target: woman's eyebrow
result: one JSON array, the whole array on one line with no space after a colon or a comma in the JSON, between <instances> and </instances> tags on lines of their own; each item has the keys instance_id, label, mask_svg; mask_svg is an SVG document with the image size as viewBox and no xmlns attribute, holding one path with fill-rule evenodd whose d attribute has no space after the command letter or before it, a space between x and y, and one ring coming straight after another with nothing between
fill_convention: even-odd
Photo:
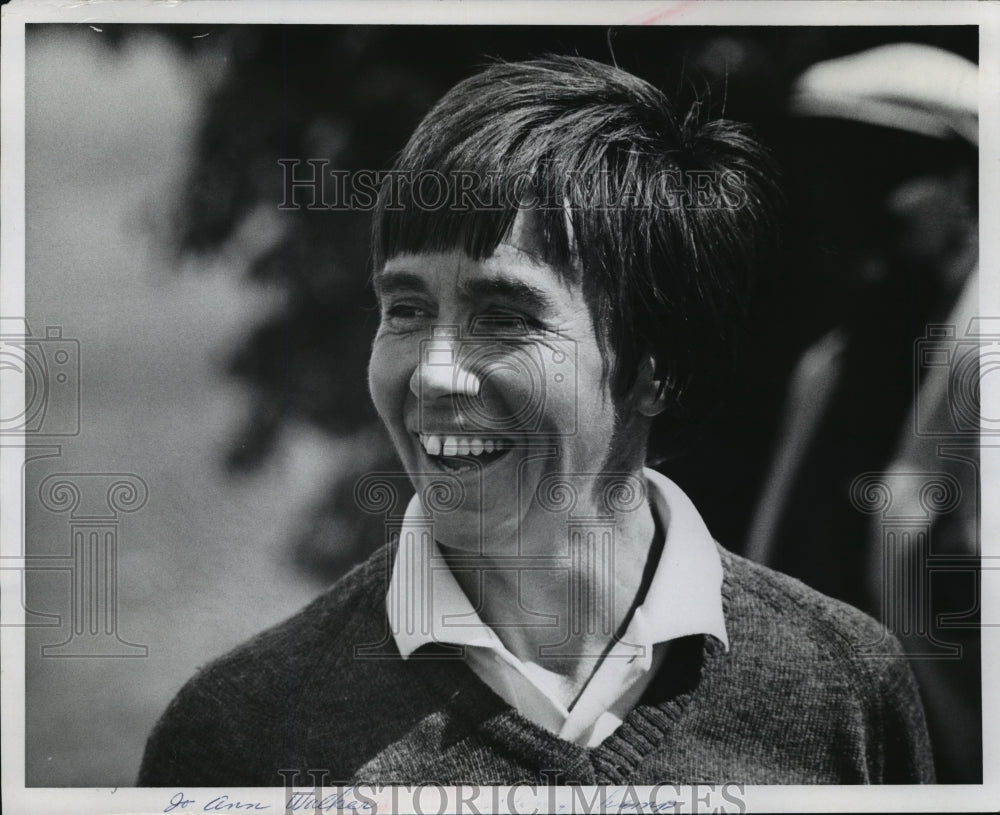
<instances>
[{"instance_id":1,"label":"woman's eyebrow","mask_svg":"<svg viewBox=\"0 0 1000 815\"><path fill-rule=\"evenodd\" d=\"M479 278L462 282L463 295L468 299L474 301L497 299L538 312L551 312L554 308L554 300L544 291L520 279L503 276L494 276L486 278Z\"/></svg>"},{"instance_id":2,"label":"woman's eyebrow","mask_svg":"<svg viewBox=\"0 0 1000 815\"><path fill-rule=\"evenodd\" d=\"M463 298L471 302L479 302L489 300L500 300L515 306L541 313L551 313L555 307L553 298L545 291L521 279L504 275L493 275L489 277L464 280L460 285L460 293ZM425 294L430 290L424 277L418 274L403 270L388 270L376 274L373 282L377 296L398 293L416 293Z\"/></svg>"},{"instance_id":3,"label":"woman's eyebrow","mask_svg":"<svg viewBox=\"0 0 1000 815\"><path fill-rule=\"evenodd\" d=\"M375 290L378 296L391 293L406 292L413 292L426 293L428 289L425 280L421 276L411 272L401 271L383 271L376 274L373 281Z\"/></svg>"}]
</instances>

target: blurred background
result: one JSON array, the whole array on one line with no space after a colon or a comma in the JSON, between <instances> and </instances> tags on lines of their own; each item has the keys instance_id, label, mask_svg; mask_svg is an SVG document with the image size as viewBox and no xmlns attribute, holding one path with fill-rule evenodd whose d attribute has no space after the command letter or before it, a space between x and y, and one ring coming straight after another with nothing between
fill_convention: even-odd
<instances>
[{"instance_id":1,"label":"blurred background","mask_svg":"<svg viewBox=\"0 0 1000 815\"><path fill-rule=\"evenodd\" d=\"M316 26L29 25L27 52L27 316L33 338L55 327L78 344L78 381L79 433L58 426L55 411L33 434L25 470L26 528L28 613L26 782L28 786L131 786L149 730L175 692L204 663L301 607L382 542L382 520L356 510L352 486L370 470L398 467L366 393L365 366L376 319L368 280L368 212L279 210L284 195L280 158L327 159L337 169L386 168L431 103L486 60L568 52L616 63L663 89L682 107L698 99L729 118L750 122L781 164L789 204L781 260L760 286L732 395L686 454L659 467L688 491L719 541L886 620L910 650L927 706L940 782L982 781L978 631L978 436L951 410L957 358L979 345L964 335L976 308L978 164L975 95L977 28L663 28ZM47 477L63 474L133 474L149 492L144 505L102 521L117 538L111 597L115 646L66 657L72 626L87 618L68 559L72 534L95 517L42 499ZM955 325L954 334L933 334L936 364L915 362L915 350L933 324ZM954 495L928 501L916 474L934 474ZM55 353L55 337L37 343L37 354ZM918 574L901 589L892 574Z\"/></svg>"}]
</instances>

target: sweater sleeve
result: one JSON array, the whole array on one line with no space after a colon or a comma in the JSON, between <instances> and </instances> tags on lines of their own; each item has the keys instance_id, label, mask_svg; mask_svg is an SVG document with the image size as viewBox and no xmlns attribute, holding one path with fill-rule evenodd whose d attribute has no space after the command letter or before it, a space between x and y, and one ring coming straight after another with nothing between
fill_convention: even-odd
<instances>
[{"instance_id":1,"label":"sweater sleeve","mask_svg":"<svg viewBox=\"0 0 1000 815\"><path fill-rule=\"evenodd\" d=\"M155 726L148 739L139 772L138 785L144 787L180 787L233 785L241 774L233 757L236 745L229 733L231 721L225 701L224 687L203 673L188 682L172 701Z\"/></svg>"},{"instance_id":2,"label":"sweater sleeve","mask_svg":"<svg viewBox=\"0 0 1000 815\"><path fill-rule=\"evenodd\" d=\"M870 748L870 769L873 782L888 784L929 784L935 782L934 763L920 693L906 655L896 638L886 631L887 645L884 655L869 657L874 674L877 697L874 701L875 707L877 736Z\"/></svg>"}]
</instances>

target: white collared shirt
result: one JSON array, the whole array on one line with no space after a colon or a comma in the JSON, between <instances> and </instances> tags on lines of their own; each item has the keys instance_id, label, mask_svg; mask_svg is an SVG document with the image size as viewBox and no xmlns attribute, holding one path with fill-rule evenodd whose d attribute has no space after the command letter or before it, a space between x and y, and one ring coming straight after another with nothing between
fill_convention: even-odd
<instances>
[{"instance_id":1,"label":"white collared shirt","mask_svg":"<svg viewBox=\"0 0 1000 815\"><path fill-rule=\"evenodd\" d=\"M432 642L464 646L466 662L476 675L523 716L569 741L588 747L595 747L614 732L641 697L665 658L667 641L688 635L709 633L729 648L721 598L722 564L713 539L691 500L668 478L648 468L643 471L652 508L666 528L663 549L644 601L635 611L625 632L606 654L571 707L565 705L568 683L561 675L532 662L523 662L507 649L493 630L482 621L448 567L432 534L432 525L416 495L407 507L387 597L388 619L398 650L405 660L422 646Z\"/></svg>"}]
</instances>

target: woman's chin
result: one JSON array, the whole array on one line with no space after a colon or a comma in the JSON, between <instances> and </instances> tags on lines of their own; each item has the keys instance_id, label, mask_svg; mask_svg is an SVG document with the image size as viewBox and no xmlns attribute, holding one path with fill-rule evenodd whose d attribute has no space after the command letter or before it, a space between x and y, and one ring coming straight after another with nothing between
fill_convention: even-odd
<instances>
[{"instance_id":1,"label":"woman's chin","mask_svg":"<svg viewBox=\"0 0 1000 815\"><path fill-rule=\"evenodd\" d=\"M445 517L437 516L434 523L434 536L439 545L452 551L470 555L501 555L516 556L519 536L516 522L511 519L516 517L516 513L512 512L499 519L492 518L490 512L484 513L477 509L463 507L449 514Z\"/></svg>"}]
</instances>

